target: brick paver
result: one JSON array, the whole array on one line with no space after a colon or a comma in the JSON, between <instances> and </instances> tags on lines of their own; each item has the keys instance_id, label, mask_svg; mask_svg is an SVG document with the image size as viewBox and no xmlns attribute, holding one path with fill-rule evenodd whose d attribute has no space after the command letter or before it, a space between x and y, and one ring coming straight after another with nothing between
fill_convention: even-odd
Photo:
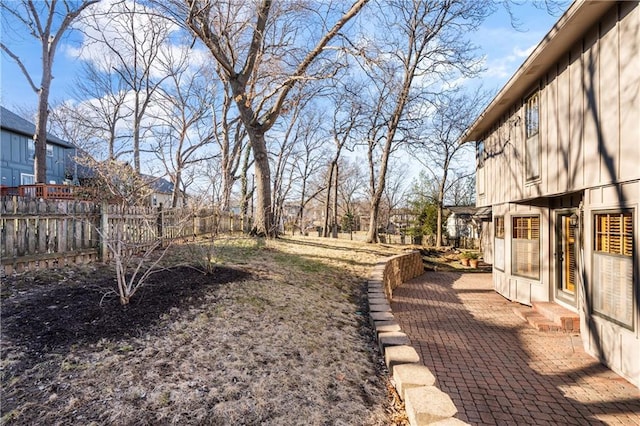
<instances>
[{"instance_id":1,"label":"brick paver","mask_svg":"<svg viewBox=\"0 0 640 426\"><path fill-rule=\"evenodd\" d=\"M394 291L392 310L403 331L407 334L424 364L431 369L441 390L449 394L459 411L458 418L472 424L491 425L495 424L640 425L640 390L585 353L579 335L537 331L516 316L512 309L519 304L507 300L493 291L490 274L463 274L452 272L428 272L421 276L405 283Z\"/></svg>"}]
</instances>

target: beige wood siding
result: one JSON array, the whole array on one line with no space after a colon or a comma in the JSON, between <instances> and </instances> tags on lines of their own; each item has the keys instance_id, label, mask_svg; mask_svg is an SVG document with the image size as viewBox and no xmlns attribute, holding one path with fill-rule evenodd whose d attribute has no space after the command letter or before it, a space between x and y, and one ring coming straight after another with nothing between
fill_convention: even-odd
<instances>
[{"instance_id":1,"label":"beige wood siding","mask_svg":"<svg viewBox=\"0 0 640 426\"><path fill-rule=\"evenodd\" d=\"M620 176L637 176L640 168L640 136L640 51L640 6L636 3L627 2L622 4L620 8L620 20L618 30L619 47L620 103L620 146L625 147L620 159Z\"/></svg>"},{"instance_id":2,"label":"beige wood siding","mask_svg":"<svg viewBox=\"0 0 640 426\"><path fill-rule=\"evenodd\" d=\"M485 138L487 157L479 185L484 185L484 196L478 197L479 205L490 205L576 191L591 187L640 178L640 8L637 2L623 2L616 5L594 25L550 67L536 85L495 124ZM525 109L523 100L537 88L540 90L540 118L541 166L539 179L526 181Z\"/></svg>"}]
</instances>

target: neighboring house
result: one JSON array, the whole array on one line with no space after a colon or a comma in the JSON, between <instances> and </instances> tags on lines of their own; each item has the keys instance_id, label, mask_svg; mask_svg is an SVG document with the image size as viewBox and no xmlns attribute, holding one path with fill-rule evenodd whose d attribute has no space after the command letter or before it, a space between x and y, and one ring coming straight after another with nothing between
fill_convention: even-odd
<instances>
[{"instance_id":1,"label":"neighboring house","mask_svg":"<svg viewBox=\"0 0 640 426\"><path fill-rule=\"evenodd\" d=\"M1 133L0 144L0 168L1 180L0 185L7 187L16 187L22 185L35 184L34 169L34 158L35 152L33 138L35 130L35 125L3 107L0 107L0 129ZM48 184L59 184L68 183L73 179L72 172L68 167L70 158L75 154L75 146L52 135L47 135L47 166L46 175Z\"/></svg>"},{"instance_id":2,"label":"neighboring house","mask_svg":"<svg viewBox=\"0 0 640 426\"><path fill-rule=\"evenodd\" d=\"M475 216L479 209L475 207L465 206L450 206L445 208L449 213L446 220L446 228L448 236L450 240L457 240L461 238L469 238L474 239L479 238L479 221Z\"/></svg>"},{"instance_id":3,"label":"neighboring house","mask_svg":"<svg viewBox=\"0 0 640 426\"><path fill-rule=\"evenodd\" d=\"M392 233L406 233L409 228L416 222L417 216L411 209L407 208L396 208L391 211L389 222L391 222L389 226ZM367 221L369 218L367 215Z\"/></svg>"},{"instance_id":4,"label":"neighboring house","mask_svg":"<svg viewBox=\"0 0 640 426\"><path fill-rule=\"evenodd\" d=\"M148 181L152 192L149 199L149 205L153 207L159 207L161 203L165 209L172 206L172 199L174 187L174 184L168 180L163 178L159 178L149 175L142 175L144 179ZM177 207L183 207L183 197L179 197Z\"/></svg>"},{"instance_id":5,"label":"neighboring house","mask_svg":"<svg viewBox=\"0 0 640 426\"><path fill-rule=\"evenodd\" d=\"M576 1L568 10L464 135L463 142L477 142L477 207L491 207L493 220L488 230L493 242L493 276L496 291L508 298L529 305L537 301L552 302L579 314L581 334L585 350L640 388L640 302L638 249L640 242L640 9L638 1L600 2Z\"/></svg>"},{"instance_id":6,"label":"neighboring house","mask_svg":"<svg viewBox=\"0 0 640 426\"><path fill-rule=\"evenodd\" d=\"M172 200L174 184L165 178L157 177L151 175L141 174L141 178L150 187L150 192L145 204L152 207L158 207L162 204L163 208L170 208L172 205ZM100 185L97 175L97 168L107 170L107 167L101 163L94 164L95 160L77 162L72 158L72 163L77 172L78 180L80 186L93 186ZM181 190L178 201L177 207L182 207L185 196ZM122 163L127 167L127 174L134 174L133 168L126 163ZM87 156L87 153L83 153L82 156ZM118 176L113 176L114 179Z\"/></svg>"}]
</instances>

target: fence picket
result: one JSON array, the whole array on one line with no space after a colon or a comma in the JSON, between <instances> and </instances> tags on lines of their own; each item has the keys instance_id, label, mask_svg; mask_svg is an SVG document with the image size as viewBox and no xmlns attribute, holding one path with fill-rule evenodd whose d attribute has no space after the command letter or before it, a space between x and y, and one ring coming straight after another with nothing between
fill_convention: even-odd
<instances>
[{"instance_id":1,"label":"fence picket","mask_svg":"<svg viewBox=\"0 0 640 426\"><path fill-rule=\"evenodd\" d=\"M235 231L235 225L240 223L239 218L231 213L221 213L211 209L202 209L195 211L185 208L172 208L168 209L134 206L100 205L85 201L63 200L36 200L12 196L0 198L0 247L2 266L5 272L64 265L70 263L96 260L108 238L118 228L123 229L123 239L135 245L154 244L160 237L164 242L176 239L189 239L201 235Z\"/></svg>"}]
</instances>

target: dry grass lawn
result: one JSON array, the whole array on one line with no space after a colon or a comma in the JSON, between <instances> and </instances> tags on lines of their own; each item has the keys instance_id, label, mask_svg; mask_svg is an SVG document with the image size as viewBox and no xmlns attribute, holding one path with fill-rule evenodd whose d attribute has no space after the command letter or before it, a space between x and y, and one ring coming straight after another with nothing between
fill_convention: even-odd
<instances>
[{"instance_id":1,"label":"dry grass lawn","mask_svg":"<svg viewBox=\"0 0 640 426\"><path fill-rule=\"evenodd\" d=\"M397 403L367 322L365 281L376 261L399 252L399 248L341 240L306 237L287 238L271 241L247 239L216 240L215 253L220 272L230 276L217 280L187 267L160 273L126 308L118 307L117 298L109 292L115 284L108 268L94 265L84 268L22 274L2 279L2 424L89 424L332 425L407 425L401 406ZM177 246L170 255L173 263L181 262L199 253L188 246Z\"/></svg>"}]
</instances>

